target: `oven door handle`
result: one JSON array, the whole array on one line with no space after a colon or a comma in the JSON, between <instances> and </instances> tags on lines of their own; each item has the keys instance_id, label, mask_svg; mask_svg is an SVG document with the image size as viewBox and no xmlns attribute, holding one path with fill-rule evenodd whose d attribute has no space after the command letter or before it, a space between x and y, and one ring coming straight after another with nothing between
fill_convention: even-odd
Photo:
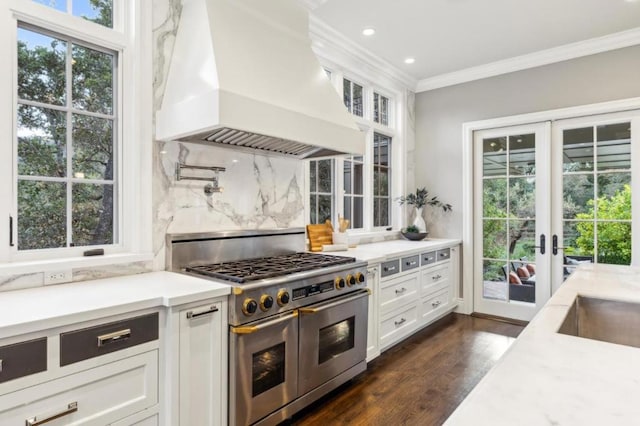
<instances>
[{"instance_id":1,"label":"oven door handle","mask_svg":"<svg viewBox=\"0 0 640 426\"><path fill-rule=\"evenodd\" d=\"M317 307L307 307L299 308L298 311L302 314L314 314L334 307L342 304L354 301L362 297L367 297L371 294L371 290L367 288L366 292L362 292L357 294L353 296L346 297Z\"/></svg>"},{"instance_id":2,"label":"oven door handle","mask_svg":"<svg viewBox=\"0 0 640 426\"><path fill-rule=\"evenodd\" d=\"M230 327L230 331L235 334L250 334L266 328L289 320L293 318L298 316L298 312L295 310L290 313L282 316L278 318L271 320L255 325L234 327Z\"/></svg>"}]
</instances>

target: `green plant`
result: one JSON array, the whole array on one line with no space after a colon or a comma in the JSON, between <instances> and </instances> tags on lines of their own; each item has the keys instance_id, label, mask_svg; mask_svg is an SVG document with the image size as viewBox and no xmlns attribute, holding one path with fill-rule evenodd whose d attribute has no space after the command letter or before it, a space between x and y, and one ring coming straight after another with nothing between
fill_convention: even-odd
<instances>
[{"instance_id":1,"label":"green plant","mask_svg":"<svg viewBox=\"0 0 640 426\"><path fill-rule=\"evenodd\" d=\"M409 233L419 233L420 231L418 227L414 225L410 225L406 227L404 232Z\"/></svg>"},{"instance_id":2,"label":"green plant","mask_svg":"<svg viewBox=\"0 0 640 426\"><path fill-rule=\"evenodd\" d=\"M418 188L415 193L411 193L405 196L402 196L397 199L401 205L406 203L407 204L415 206L417 208L421 208L427 205L438 207L442 208L444 212L452 211L452 207L450 204L444 203L437 199L437 196L429 197L428 189L424 188Z\"/></svg>"}]
</instances>

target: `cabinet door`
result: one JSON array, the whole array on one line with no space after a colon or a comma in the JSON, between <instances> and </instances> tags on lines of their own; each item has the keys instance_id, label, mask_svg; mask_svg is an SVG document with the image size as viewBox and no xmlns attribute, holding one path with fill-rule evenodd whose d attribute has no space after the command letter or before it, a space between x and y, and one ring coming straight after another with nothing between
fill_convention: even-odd
<instances>
[{"instance_id":1,"label":"cabinet door","mask_svg":"<svg viewBox=\"0 0 640 426\"><path fill-rule=\"evenodd\" d=\"M158 350L153 350L145 353L113 362L0 396L0 425L46 424L57 425L106 425L156 405L158 401Z\"/></svg>"},{"instance_id":2,"label":"cabinet door","mask_svg":"<svg viewBox=\"0 0 640 426\"><path fill-rule=\"evenodd\" d=\"M367 288L371 289L371 294L368 306L368 326L367 349L367 362L369 362L380 355L378 331L379 322L378 318L379 278L379 266L374 266L367 269Z\"/></svg>"},{"instance_id":3,"label":"cabinet door","mask_svg":"<svg viewBox=\"0 0 640 426\"><path fill-rule=\"evenodd\" d=\"M227 341L226 322L223 317L226 313L226 309L223 310L223 303L219 301L180 311L179 328L179 413L180 425L223 425L226 421L226 408L223 409L222 401L226 401L226 371L221 371L223 356L222 350L227 347Z\"/></svg>"}]
</instances>

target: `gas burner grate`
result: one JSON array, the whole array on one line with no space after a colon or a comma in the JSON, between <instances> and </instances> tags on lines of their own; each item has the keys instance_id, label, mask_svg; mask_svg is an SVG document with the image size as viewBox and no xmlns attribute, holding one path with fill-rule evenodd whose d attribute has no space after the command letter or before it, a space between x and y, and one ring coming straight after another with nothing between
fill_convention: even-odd
<instances>
[{"instance_id":1,"label":"gas burner grate","mask_svg":"<svg viewBox=\"0 0 640 426\"><path fill-rule=\"evenodd\" d=\"M355 258L302 252L272 257L257 258L228 262L210 264L187 267L186 271L237 283L241 283L282 276L295 273L355 262Z\"/></svg>"}]
</instances>

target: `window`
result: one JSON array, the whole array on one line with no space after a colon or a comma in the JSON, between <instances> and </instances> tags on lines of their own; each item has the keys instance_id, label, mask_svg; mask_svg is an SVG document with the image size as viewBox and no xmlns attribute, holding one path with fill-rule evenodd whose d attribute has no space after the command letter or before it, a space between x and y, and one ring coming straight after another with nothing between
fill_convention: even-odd
<instances>
[{"instance_id":1,"label":"window","mask_svg":"<svg viewBox=\"0 0 640 426\"><path fill-rule=\"evenodd\" d=\"M130 4L124 0L26 0L0 4L0 27L6 36L0 37L0 49L12 53L15 66L0 68L0 126L3 139L12 143L0 144L0 184L4 194L11 194L6 203L0 205L0 217L8 218L9 226L0 226L0 271L9 274L20 270L27 260L31 271L41 270L38 262L46 259L48 268L91 266L151 259L151 225L147 217L138 214L151 208L151 128L152 94L146 83L151 76L152 56L144 47L151 40L151 18L140 10L143 3ZM105 256L99 258L82 257L87 248L102 248ZM126 13L113 13L126 6Z\"/></svg>"},{"instance_id":2,"label":"window","mask_svg":"<svg viewBox=\"0 0 640 426\"><path fill-rule=\"evenodd\" d=\"M347 79L343 79L343 95L344 103L348 110L348 111L357 116L362 117L364 116L363 107L364 100L363 95L363 87Z\"/></svg>"},{"instance_id":3,"label":"window","mask_svg":"<svg viewBox=\"0 0 640 426\"><path fill-rule=\"evenodd\" d=\"M17 115L18 165L17 188L17 249L23 250L114 244L115 179L114 144L114 124L116 116L113 93L116 62L116 53L82 45L67 37L48 35L41 31L18 28L18 96Z\"/></svg>"},{"instance_id":4,"label":"window","mask_svg":"<svg viewBox=\"0 0 640 426\"><path fill-rule=\"evenodd\" d=\"M35 2L52 8L58 11L68 13L113 29L113 0L101 0L97 1L85 0L32 0Z\"/></svg>"},{"instance_id":5,"label":"window","mask_svg":"<svg viewBox=\"0 0 640 426\"><path fill-rule=\"evenodd\" d=\"M314 224L323 223L328 219L332 220L334 211L333 190L333 160L328 159L320 160L310 161L310 200L310 222Z\"/></svg>"},{"instance_id":6,"label":"window","mask_svg":"<svg viewBox=\"0 0 640 426\"><path fill-rule=\"evenodd\" d=\"M374 92L373 97L373 121L382 125L387 126L389 125L389 99L386 97Z\"/></svg>"},{"instance_id":7,"label":"window","mask_svg":"<svg viewBox=\"0 0 640 426\"><path fill-rule=\"evenodd\" d=\"M391 199L390 182L391 170L390 166L391 142L391 138L378 133L374 133L374 141L373 145L374 149L373 172L373 217L374 227L390 226L390 217Z\"/></svg>"},{"instance_id":8,"label":"window","mask_svg":"<svg viewBox=\"0 0 640 426\"><path fill-rule=\"evenodd\" d=\"M364 227L364 160L362 156L351 156L344 160L343 165L343 184L344 192L343 207L344 213L343 217L350 222L349 227L353 229L359 229Z\"/></svg>"}]
</instances>

